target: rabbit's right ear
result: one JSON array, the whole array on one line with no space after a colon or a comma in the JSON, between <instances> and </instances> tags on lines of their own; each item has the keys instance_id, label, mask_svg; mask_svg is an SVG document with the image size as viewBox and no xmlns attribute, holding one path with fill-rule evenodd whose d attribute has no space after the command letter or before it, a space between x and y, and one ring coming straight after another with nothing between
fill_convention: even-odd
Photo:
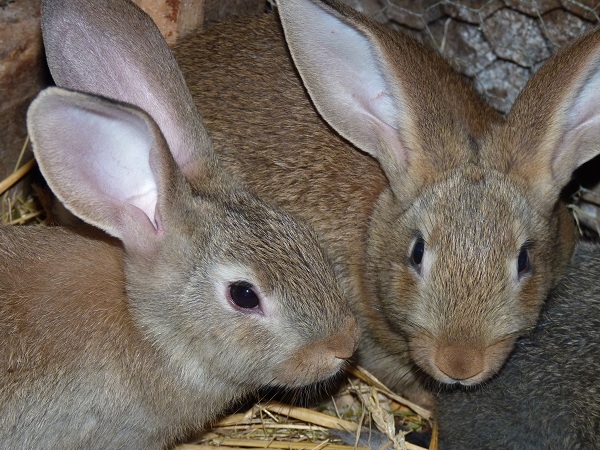
<instances>
[{"instance_id":1,"label":"rabbit's right ear","mask_svg":"<svg viewBox=\"0 0 600 450\"><path fill-rule=\"evenodd\" d=\"M420 185L432 181L428 178L455 166L471 157L468 135L470 133L465 104L472 103L474 96L438 57L414 41L365 18L351 9L335 1L303 0L280 0L277 5L290 53L317 110L334 129L360 149L375 157L380 163L395 193L407 201ZM453 89L457 92L449 94L445 91Z\"/></svg>"},{"instance_id":2,"label":"rabbit's right ear","mask_svg":"<svg viewBox=\"0 0 600 450\"><path fill-rule=\"evenodd\" d=\"M53 191L71 212L91 224L122 240L127 247L146 253L155 249L154 245L165 232L162 218L166 215L161 206L174 200L161 201L180 177L162 134L151 118L136 108L94 96L57 88L49 88L38 95L29 108L27 121L35 155L44 176Z\"/></svg>"},{"instance_id":3,"label":"rabbit's right ear","mask_svg":"<svg viewBox=\"0 0 600 450\"><path fill-rule=\"evenodd\" d=\"M203 123L177 64L163 37L151 19L132 2L125 0L44 0L42 11L42 29L47 60L54 80L59 87L95 94L137 106L147 112L159 126L181 170L188 179L194 176L199 157L212 157L212 147Z\"/></svg>"}]
</instances>

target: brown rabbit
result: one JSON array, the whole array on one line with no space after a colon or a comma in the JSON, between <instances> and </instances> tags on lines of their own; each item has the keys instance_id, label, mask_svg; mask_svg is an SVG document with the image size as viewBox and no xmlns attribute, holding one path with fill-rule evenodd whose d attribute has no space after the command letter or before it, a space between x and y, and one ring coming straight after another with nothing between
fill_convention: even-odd
<instances>
[{"instance_id":1,"label":"brown rabbit","mask_svg":"<svg viewBox=\"0 0 600 450\"><path fill-rule=\"evenodd\" d=\"M133 51L159 56L166 48L156 30L148 40L116 41L100 23L120 29L149 29L154 26L137 7L123 1L51 0L44 4L45 27L60 27L64 44L83 39L101 44L95 58L114 58L114 65L94 72L94 81L148 103L149 114L137 107L98 96L49 87L30 105L28 124L37 160L52 190L74 214L117 238L87 236L60 227L0 227L0 448L86 448L130 448L161 449L215 418L225 407L265 386L297 387L329 378L337 373L358 346L358 326L314 233L287 214L253 196L219 167L209 138L174 61L165 59L148 74L126 61ZM86 77L75 71L73 77Z\"/></svg>"},{"instance_id":2,"label":"brown rabbit","mask_svg":"<svg viewBox=\"0 0 600 450\"><path fill-rule=\"evenodd\" d=\"M512 113L504 119L484 104L468 83L435 54L405 36L376 23L333 0L279 0L279 12L295 68L287 51L279 23L273 15L214 26L182 43L176 51L181 68L202 113L222 162L257 193L311 223L335 265L345 293L360 318L363 335L358 360L393 388L419 398L421 371L442 382L472 384L485 380L502 366L516 339L533 326L549 290L561 274L572 253L574 235L571 221L558 196L574 170L598 152L592 145L594 116L597 47L593 36L583 40L544 67L523 92ZM103 92L103 83L82 83L62 74L63 64L75 65L80 55L74 52L73 57L50 59L51 70L59 85L115 96L114 92ZM142 56L148 65L161 64L161 56L150 53ZM92 71L100 62L92 55L82 69Z\"/></svg>"},{"instance_id":3,"label":"brown rabbit","mask_svg":"<svg viewBox=\"0 0 600 450\"><path fill-rule=\"evenodd\" d=\"M254 191L312 223L335 263L337 272L361 322L362 336L358 360L394 389L415 395L421 370L440 381L470 385L486 380L502 366L516 339L534 325L550 288L556 283L572 253L574 237L571 219L558 196L576 168L600 152L596 144L600 81L600 32L581 39L546 64L531 80L506 118L500 117L482 102L470 85L435 54L405 36L379 25L335 1L279 0L279 13L291 55L301 79L296 75L274 16L214 26L179 46L176 53L193 96L207 100L199 106L221 157ZM357 150L373 155L379 165Z\"/></svg>"}]
</instances>

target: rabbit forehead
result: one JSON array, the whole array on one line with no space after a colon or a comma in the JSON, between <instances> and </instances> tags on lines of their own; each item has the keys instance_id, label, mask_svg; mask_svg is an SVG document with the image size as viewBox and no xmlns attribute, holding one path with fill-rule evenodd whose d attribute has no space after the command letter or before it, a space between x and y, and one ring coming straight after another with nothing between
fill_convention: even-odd
<instances>
[{"instance_id":1,"label":"rabbit forehead","mask_svg":"<svg viewBox=\"0 0 600 450\"><path fill-rule=\"evenodd\" d=\"M424 237L431 249L442 250L449 254L464 258L478 258L491 252L512 253L520 247L530 237L530 233L536 222L536 213L530 208L524 195L504 174L492 171L485 171L475 167L466 167L453 172L450 176L424 191L407 213L415 222L415 227Z\"/></svg>"},{"instance_id":2,"label":"rabbit forehead","mask_svg":"<svg viewBox=\"0 0 600 450\"><path fill-rule=\"evenodd\" d=\"M283 211L265 204L257 199L249 197L242 199L243 209L232 204L227 207L223 219L227 223L222 227L223 241L219 246L223 256L229 261L238 261L251 266L269 290L287 297L300 295L320 298L322 302L331 299L337 303L340 299L341 289L335 277L331 263L326 255L315 234L310 228ZM325 285L335 289L324 290ZM304 302L296 302L300 307Z\"/></svg>"}]
</instances>

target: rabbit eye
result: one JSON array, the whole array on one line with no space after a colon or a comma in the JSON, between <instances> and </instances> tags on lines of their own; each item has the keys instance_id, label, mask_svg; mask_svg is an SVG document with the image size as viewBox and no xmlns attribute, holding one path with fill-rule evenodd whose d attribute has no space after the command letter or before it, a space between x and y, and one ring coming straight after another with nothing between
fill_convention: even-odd
<instances>
[{"instance_id":1,"label":"rabbit eye","mask_svg":"<svg viewBox=\"0 0 600 450\"><path fill-rule=\"evenodd\" d=\"M524 275L530 271L530 266L529 253L526 245L523 245L520 250L517 262L518 270L518 275L520 279Z\"/></svg>"},{"instance_id":2,"label":"rabbit eye","mask_svg":"<svg viewBox=\"0 0 600 450\"><path fill-rule=\"evenodd\" d=\"M424 255L425 247L425 243L423 237L418 237L415 242L412 251L410 259L411 264L416 268L420 266Z\"/></svg>"},{"instance_id":3,"label":"rabbit eye","mask_svg":"<svg viewBox=\"0 0 600 450\"><path fill-rule=\"evenodd\" d=\"M237 306L244 309L250 309L257 308L260 304L259 297L254 290L254 287L250 283L244 282L236 282L229 285L229 296L231 301Z\"/></svg>"}]
</instances>

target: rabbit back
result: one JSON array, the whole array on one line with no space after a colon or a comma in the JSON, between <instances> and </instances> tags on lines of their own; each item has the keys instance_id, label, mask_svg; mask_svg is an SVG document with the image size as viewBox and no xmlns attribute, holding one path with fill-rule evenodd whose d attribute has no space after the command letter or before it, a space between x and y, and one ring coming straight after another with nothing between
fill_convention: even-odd
<instances>
[{"instance_id":1,"label":"rabbit back","mask_svg":"<svg viewBox=\"0 0 600 450\"><path fill-rule=\"evenodd\" d=\"M278 18L274 13L258 17L244 18L214 25L180 43L175 49L177 59L194 98L203 100L198 105L220 158L225 166L256 193L309 222L317 231L343 280L348 280L361 271L364 238L369 218L377 198L388 182L376 161L359 151L323 122L314 109L290 58Z\"/></svg>"},{"instance_id":2,"label":"rabbit back","mask_svg":"<svg viewBox=\"0 0 600 450\"><path fill-rule=\"evenodd\" d=\"M143 407L145 394L136 389L138 385L128 380L140 377L151 378L160 365L159 360L132 323L124 290L123 253L120 244L111 238L85 236L57 227L15 227L3 226L0 230L0 266L5 275L0 283L0 328L4 337L1 352L0 403L3 412L0 433L3 448L98 448L119 445L132 446L141 441L140 429L151 429L159 424L149 418ZM152 441L143 440L144 444L153 449ZM99 422L103 423L100 431L95 424Z\"/></svg>"},{"instance_id":3,"label":"rabbit back","mask_svg":"<svg viewBox=\"0 0 600 450\"><path fill-rule=\"evenodd\" d=\"M137 448L159 449L173 444L187 433L198 429L238 396L222 378L212 377L208 367L206 381L200 385L187 382L177 371L167 370L168 362L140 327L131 311L131 302L126 293L122 244L96 231L81 233L59 227L26 227L2 226L0 230L0 266L6 275L0 283L0 329L4 337L1 351L0 403L2 410L0 438L2 448L62 448L66 449Z\"/></svg>"}]
</instances>

